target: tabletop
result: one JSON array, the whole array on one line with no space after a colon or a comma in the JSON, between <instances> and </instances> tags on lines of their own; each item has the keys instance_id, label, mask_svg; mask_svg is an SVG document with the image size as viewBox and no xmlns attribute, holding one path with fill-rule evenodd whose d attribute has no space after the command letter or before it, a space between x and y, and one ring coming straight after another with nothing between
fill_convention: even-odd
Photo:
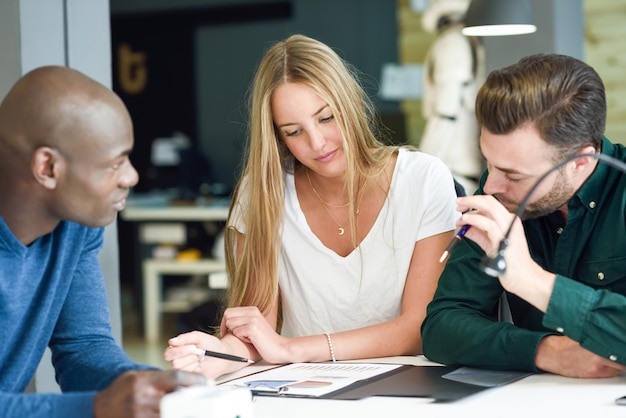
<instances>
[{"instance_id":1,"label":"tabletop","mask_svg":"<svg viewBox=\"0 0 626 418\"><path fill-rule=\"evenodd\" d=\"M515 382L502 386L491 388L459 400L446 403L435 403L432 399L421 398L374 397L358 400L306 399L258 396L254 398L253 405L254 418L261 418L356 417L363 418L389 416L396 418L409 417L458 417L471 418L524 416L529 417L626 417L626 406L615 405L616 398L626 395L626 373L614 378L596 379L581 379L569 378L547 374L533 374ZM389 363L408 364L420 366L438 366L421 356L409 356L359 360L370 363ZM261 363L252 365L232 374L221 377L218 383L265 369L273 366Z\"/></svg>"}]
</instances>

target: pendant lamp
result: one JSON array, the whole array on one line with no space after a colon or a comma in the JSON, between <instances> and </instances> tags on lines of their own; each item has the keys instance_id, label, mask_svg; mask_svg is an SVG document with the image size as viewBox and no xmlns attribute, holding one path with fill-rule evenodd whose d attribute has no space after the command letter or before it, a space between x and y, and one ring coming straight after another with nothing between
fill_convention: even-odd
<instances>
[{"instance_id":1,"label":"pendant lamp","mask_svg":"<svg viewBox=\"0 0 626 418\"><path fill-rule=\"evenodd\" d=\"M525 34L532 33L536 31L531 5L529 0L472 0L468 9L465 20L465 26L462 30L462 33L467 36L499 36Z\"/></svg>"}]
</instances>

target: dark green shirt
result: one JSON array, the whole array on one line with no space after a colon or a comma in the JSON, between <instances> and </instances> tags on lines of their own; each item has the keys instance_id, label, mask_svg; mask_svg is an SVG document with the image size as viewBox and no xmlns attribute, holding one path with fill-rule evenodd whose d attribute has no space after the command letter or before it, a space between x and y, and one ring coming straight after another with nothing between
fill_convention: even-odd
<instances>
[{"instance_id":1,"label":"dark green shirt","mask_svg":"<svg viewBox=\"0 0 626 418\"><path fill-rule=\"evenodd\" d=\"M514 295L506 294L514 324L498 321L499 301L503 290L498 280L480 271L479 264L485 253L470 240L462 240L451 255L440 278L438 288L428 310L422 329L424 355L433 361L477 367L537 371L534 360L537 347L542 338L551 334L563 334L579 342L585 348L599 355L626 365L626 174L600 161L595 171L568 204L568 218L566 223L559 212L523 222L532 258L546 270L557 274L554 290L545 314ZM603 139L602 153L626 162L626 148ZM482 186L487 178L484 174L477 194L483 194Z\"/></svg>"}]
</instances>

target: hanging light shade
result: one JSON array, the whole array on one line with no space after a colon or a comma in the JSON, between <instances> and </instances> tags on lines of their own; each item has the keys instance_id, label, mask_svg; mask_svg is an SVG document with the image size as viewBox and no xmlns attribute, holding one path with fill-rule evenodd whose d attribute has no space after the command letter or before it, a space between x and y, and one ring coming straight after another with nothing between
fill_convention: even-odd
<instances>
[{"instance_id":1,"label":"hanging light shade","mask_svg":"<svg viewBox=\"0 0 626 418\"><path fill-rule=\"evenodd\" d=\"M472 0L468 9L465 20L465 26L462 30L462 33L467 36L499 36L525 34L536 32L531 6L529 0Z\"/></svg>"}]
</instances>

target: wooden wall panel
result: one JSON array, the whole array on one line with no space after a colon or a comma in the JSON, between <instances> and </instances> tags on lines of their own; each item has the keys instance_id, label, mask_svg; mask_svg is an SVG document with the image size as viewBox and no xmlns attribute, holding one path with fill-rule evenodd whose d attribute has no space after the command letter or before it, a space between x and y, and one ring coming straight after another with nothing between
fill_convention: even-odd
<instances>
[{"instance_id":1,"label":"wooden wall panel","mask_svg":"<svg viewBox=\"0 0 626 418\"><path fill-rule=\"evenodd\" d=\"M398 25L399 61L402 64L418 63L423 64L430 46L435 39L436 35L423 30L421 22L422 15L417 13L412 10L409 4L409 0L397 0ZM418 145L426 122L421 113L421 100L404 100L401 104L401 109L405 116L407 142L413 145Z\"/></svg>"},{"instance_id":2,"label":"wooden wall panel","mask_svg":"<svg viewBox=\"0 0 626 418\"><path fill-rule=\"evenodd\" d=\"M608 138L615 142L626 144L626 3L622 0L584 0L585 29L585 43L584 47L585 61L594 67L604 81L606 87L608 112L606 134Z\"/></svg>"}]
</instances>

